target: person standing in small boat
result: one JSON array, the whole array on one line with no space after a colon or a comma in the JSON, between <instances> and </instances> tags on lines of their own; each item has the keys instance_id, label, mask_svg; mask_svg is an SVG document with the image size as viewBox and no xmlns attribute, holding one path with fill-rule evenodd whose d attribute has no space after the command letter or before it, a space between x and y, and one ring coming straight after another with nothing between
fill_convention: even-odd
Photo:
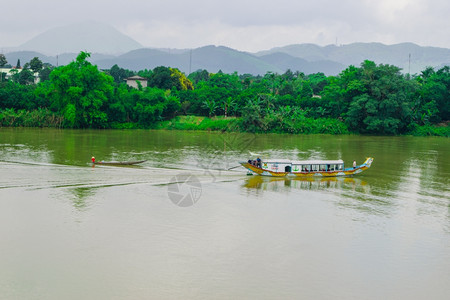
<instances>
[{"instance_id":1,"label":"person standing in small boat","mask_svg":"<svg viewBox=\"0 0 450 300\"><path fill-rule=\"evenodd\" d=\"M262 164L261 165L261 160L258 156L256 160L257 164L257 167L261 168Z\"/></svg>"},{"instance_id":2,"label":"person standing in small boat","mask_svg":"<svg viewBox=\"0 0 450 300\"><path fill-rule=\"evenodd\" d=\"M356 166L356 160L354 160L353 163L353 167L355 170Z\"/></svg>"},{"instance_id":3,"label":"person standing in small boat","mask_svg":"<svg viewBox=\"0 0 450 300\"><path fill-rule=\"evenodd\" d=\"M92 157L91 159L92 163L96 164L95 163L95 157Z\"/></svg>"}]
</instances>

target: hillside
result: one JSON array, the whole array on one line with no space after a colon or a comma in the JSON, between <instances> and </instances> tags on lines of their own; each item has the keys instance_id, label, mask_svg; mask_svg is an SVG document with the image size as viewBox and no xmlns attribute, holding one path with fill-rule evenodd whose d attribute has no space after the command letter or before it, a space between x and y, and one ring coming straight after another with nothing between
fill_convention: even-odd
<instances>
[{"instance_id":1,"label":"hillside","mask_svg":"<svg viewBox=\"0 0 450 300\"><path fill-rule=\"evenodd\" d=\"M288 69L294 72L298 71L308 74L321 72L327 75L336 75L350 65L359 66L365 59L374 61L378 64L391 64L402 68L404 73L419 73L429 66L438 68L450 64L450 49L431 47L424 47L410 43L387 45L379 43L356 43L338 46L334 45L320 46L313 44L296 44L253 53L244 52L222 46L206 46L194 49L167 49L145 48L137 42L108 25L95 22L85 22L68 26L51 29L39 35L18 47L19 51L5 53L8 63L14 66L19 58L22 65L37 56L43 61L55 65L64 65L74 60L80 51L87 51L91 53L90 61L97 65L102 69L108 69L116 64L123 68L136 71L146 69L152 69L158 66L176 67L186 74L201 69L214 73L220 70L226 73L232 73L262 75L268 72L284 73Z\"/></svg>"},{"instance_id":2,"label":"hillside","mask_svg":"<svg viewBox=\"0 0 450 300\"><path fill-rule=\"evenodd\" d=\"M374 61L378 64L391 64L402 68L405 73L409 72L409 66L411 74L418 73L425 69L428 66L436 67L448 64L450 64L450 49L433 47L424 47L411 43L404 43L392 45L386 45L379 43L354 43L352 44L339 46L331 45L323 47L311 44L300 44L274 48L266 51L265 50L254 54L261 57L275 53L284 53L294 57L301 58L311 62L322 61L331 61L339 63L345 66L352 65L358 65L366 59Z\"/></svg>"},{"instance_id":3,"label":"hillside","mask_svg":"<svg viewBox=\"0 0 450 300\"><path fill-rule=\"evenodd\" d=\"M276 52L266 55L260 56L261 59L269 64L277 66L280 70L285 70L289 69L295 71L300 71L306 74L310 74L320 72L332 75L337 74L347 67L342 64L333 61L327 60L320 60L311 62L299 57L294 57L285 53L280 52Z\"/></svg>"},{"instance_id":4,"label":"hillside","mask_svg":"<svg viewBox=\"0 0 450 300\"><path fill-rule=\"evenodd\" d=\"M114 58L95 60L94 62L101 68L107 69L116 64L124 68L132 70L151 69L161 65L171 67L175 67L186 73L192 72L199 69L205 69L211 72L217 72L221 70L226 73L230 73L237 72L241 74L247 73L254 74L263 74L269 71L282 72L283 70L274 65L270 64L259 58L251 54L245 52L241 52L227 47L206 46L204 47L182 51L176 51L152 49L141 49L132 51Z\"/></svg>"}]
</instances>

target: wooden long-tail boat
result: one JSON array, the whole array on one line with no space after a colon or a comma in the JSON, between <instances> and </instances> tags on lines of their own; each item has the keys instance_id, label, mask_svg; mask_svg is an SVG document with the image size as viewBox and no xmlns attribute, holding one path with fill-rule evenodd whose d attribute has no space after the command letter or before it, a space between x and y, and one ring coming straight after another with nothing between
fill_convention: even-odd
<instances>
[{"instance_id":1,"label":"wooden long-tail boat","mask_svg":"<svg viewBox=\"0 0 450 300\"><path fill-rule=\"evenodd\" d=\"M125 165L134 165L142 163L148 161L146 160L142 160L138 161L97 161L93 162L93 164L98 165L114 165L118 166Z\"/></svg>"},{"instance_id":2,"label":"wooden long-tail boat","mask_svg":"<svg viewBox=\"0 0 450 300\"><path fill-rule=\"evenodd\" d=\"M269 176L275 176L279 177L286 176L311 177L327 177L348 176L358 174L370 168L373 161L373 157L370 157L365 160L363 164L357 166L354 162L354 167L346 168L345 169L343 160L318 160L294 161L283 159L273 159L261 161L251 160L239 163L253 173L258 175Z\"/></svg>"}]
</instances>

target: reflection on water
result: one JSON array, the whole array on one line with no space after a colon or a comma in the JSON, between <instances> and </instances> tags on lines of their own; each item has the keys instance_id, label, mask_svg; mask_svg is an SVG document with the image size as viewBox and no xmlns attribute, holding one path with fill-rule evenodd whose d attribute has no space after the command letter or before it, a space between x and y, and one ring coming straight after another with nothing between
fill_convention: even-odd
<instances>
[{"instance_id":1,"label":"reflection on water","mask_svg":"<svg viewBox=\"0 0 450 300\"><path fill-rule=\"evenodd\" d=\"M316 193L324 197L336 197L335 205L345 209L349 209L371 215L381 215L387 217L391 216L393 203L389 198L383 197L376 193L372 193L371 187L369 183L363 179L355 177L314 178L278 177L272 177L260 176L254 175L246 179L242 187L249 191L247 194L261 196L266 192L285 193L292 193L295 191L306 191ZM250 192L254 189L254 193Z\"/></svg>"},{"instance_id":2,"label":"reflection on water","mask_svg":"<svg viewBox=\"0 0 450 300\"><path fill-rule=\"evenodd\" d=\"M70 190L70 193L73 194L73 200L72 198L73 205L75 208L81 211L86 210L88 207L88 202L89 197L93 197L94 196L94 192L92 188L83 187L81 188L75 188Z\"/></svg>"},{"instance_id":3,"label":"reflection on water","mask_svg":"<svg viewBox=\"0 0 450 300\"><path fill-rule=\"evenodd\" d=\"M270 177L254 175L248 178L243 186L247 188L262 190L267 190L278 191L284 189L288 190L292 188L297 189L314 190L336 189L334 190L346 189L362 191L364 193L369 193L370 187L367 182L358 178L350 177L313 178L287 177Z\"/></svg>"}]
</instances>

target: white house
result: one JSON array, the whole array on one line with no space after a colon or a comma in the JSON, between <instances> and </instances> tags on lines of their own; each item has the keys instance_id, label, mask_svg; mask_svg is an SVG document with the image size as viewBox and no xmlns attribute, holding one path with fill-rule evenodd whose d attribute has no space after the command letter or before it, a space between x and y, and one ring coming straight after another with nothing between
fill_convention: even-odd
<instances>
[{"instance_id":1,"label":"white house","mask_svg":"<svg viewBox=\"0 0 450 300\"><path fill-rule=\"evenodd\" d=\"M140 83L143 88L147 87L147 78L142 77L135 75L137 76L134 76L126 78L126 82L128 86L135 88L138 88L138 83L136 82L140 82Z\"/></svg>"},{"instance_id":2,"label":"white house","mask_svg":"<svg viewBox=\"0 0 450 300\"><path fill-rule=\"evenodd\" d=\"M16 69L18 68L4 68L0 67L0 74L2 73L6 73L5 78L5 79L9 80L16 72L19 73L23 70L22 68ZM40 81L39 74L38 72L37 72L33 74L34 78L34 83L36 84ZM0 77L0 80L2 80L2 77Z\"/></svg>"}]
</instances>

